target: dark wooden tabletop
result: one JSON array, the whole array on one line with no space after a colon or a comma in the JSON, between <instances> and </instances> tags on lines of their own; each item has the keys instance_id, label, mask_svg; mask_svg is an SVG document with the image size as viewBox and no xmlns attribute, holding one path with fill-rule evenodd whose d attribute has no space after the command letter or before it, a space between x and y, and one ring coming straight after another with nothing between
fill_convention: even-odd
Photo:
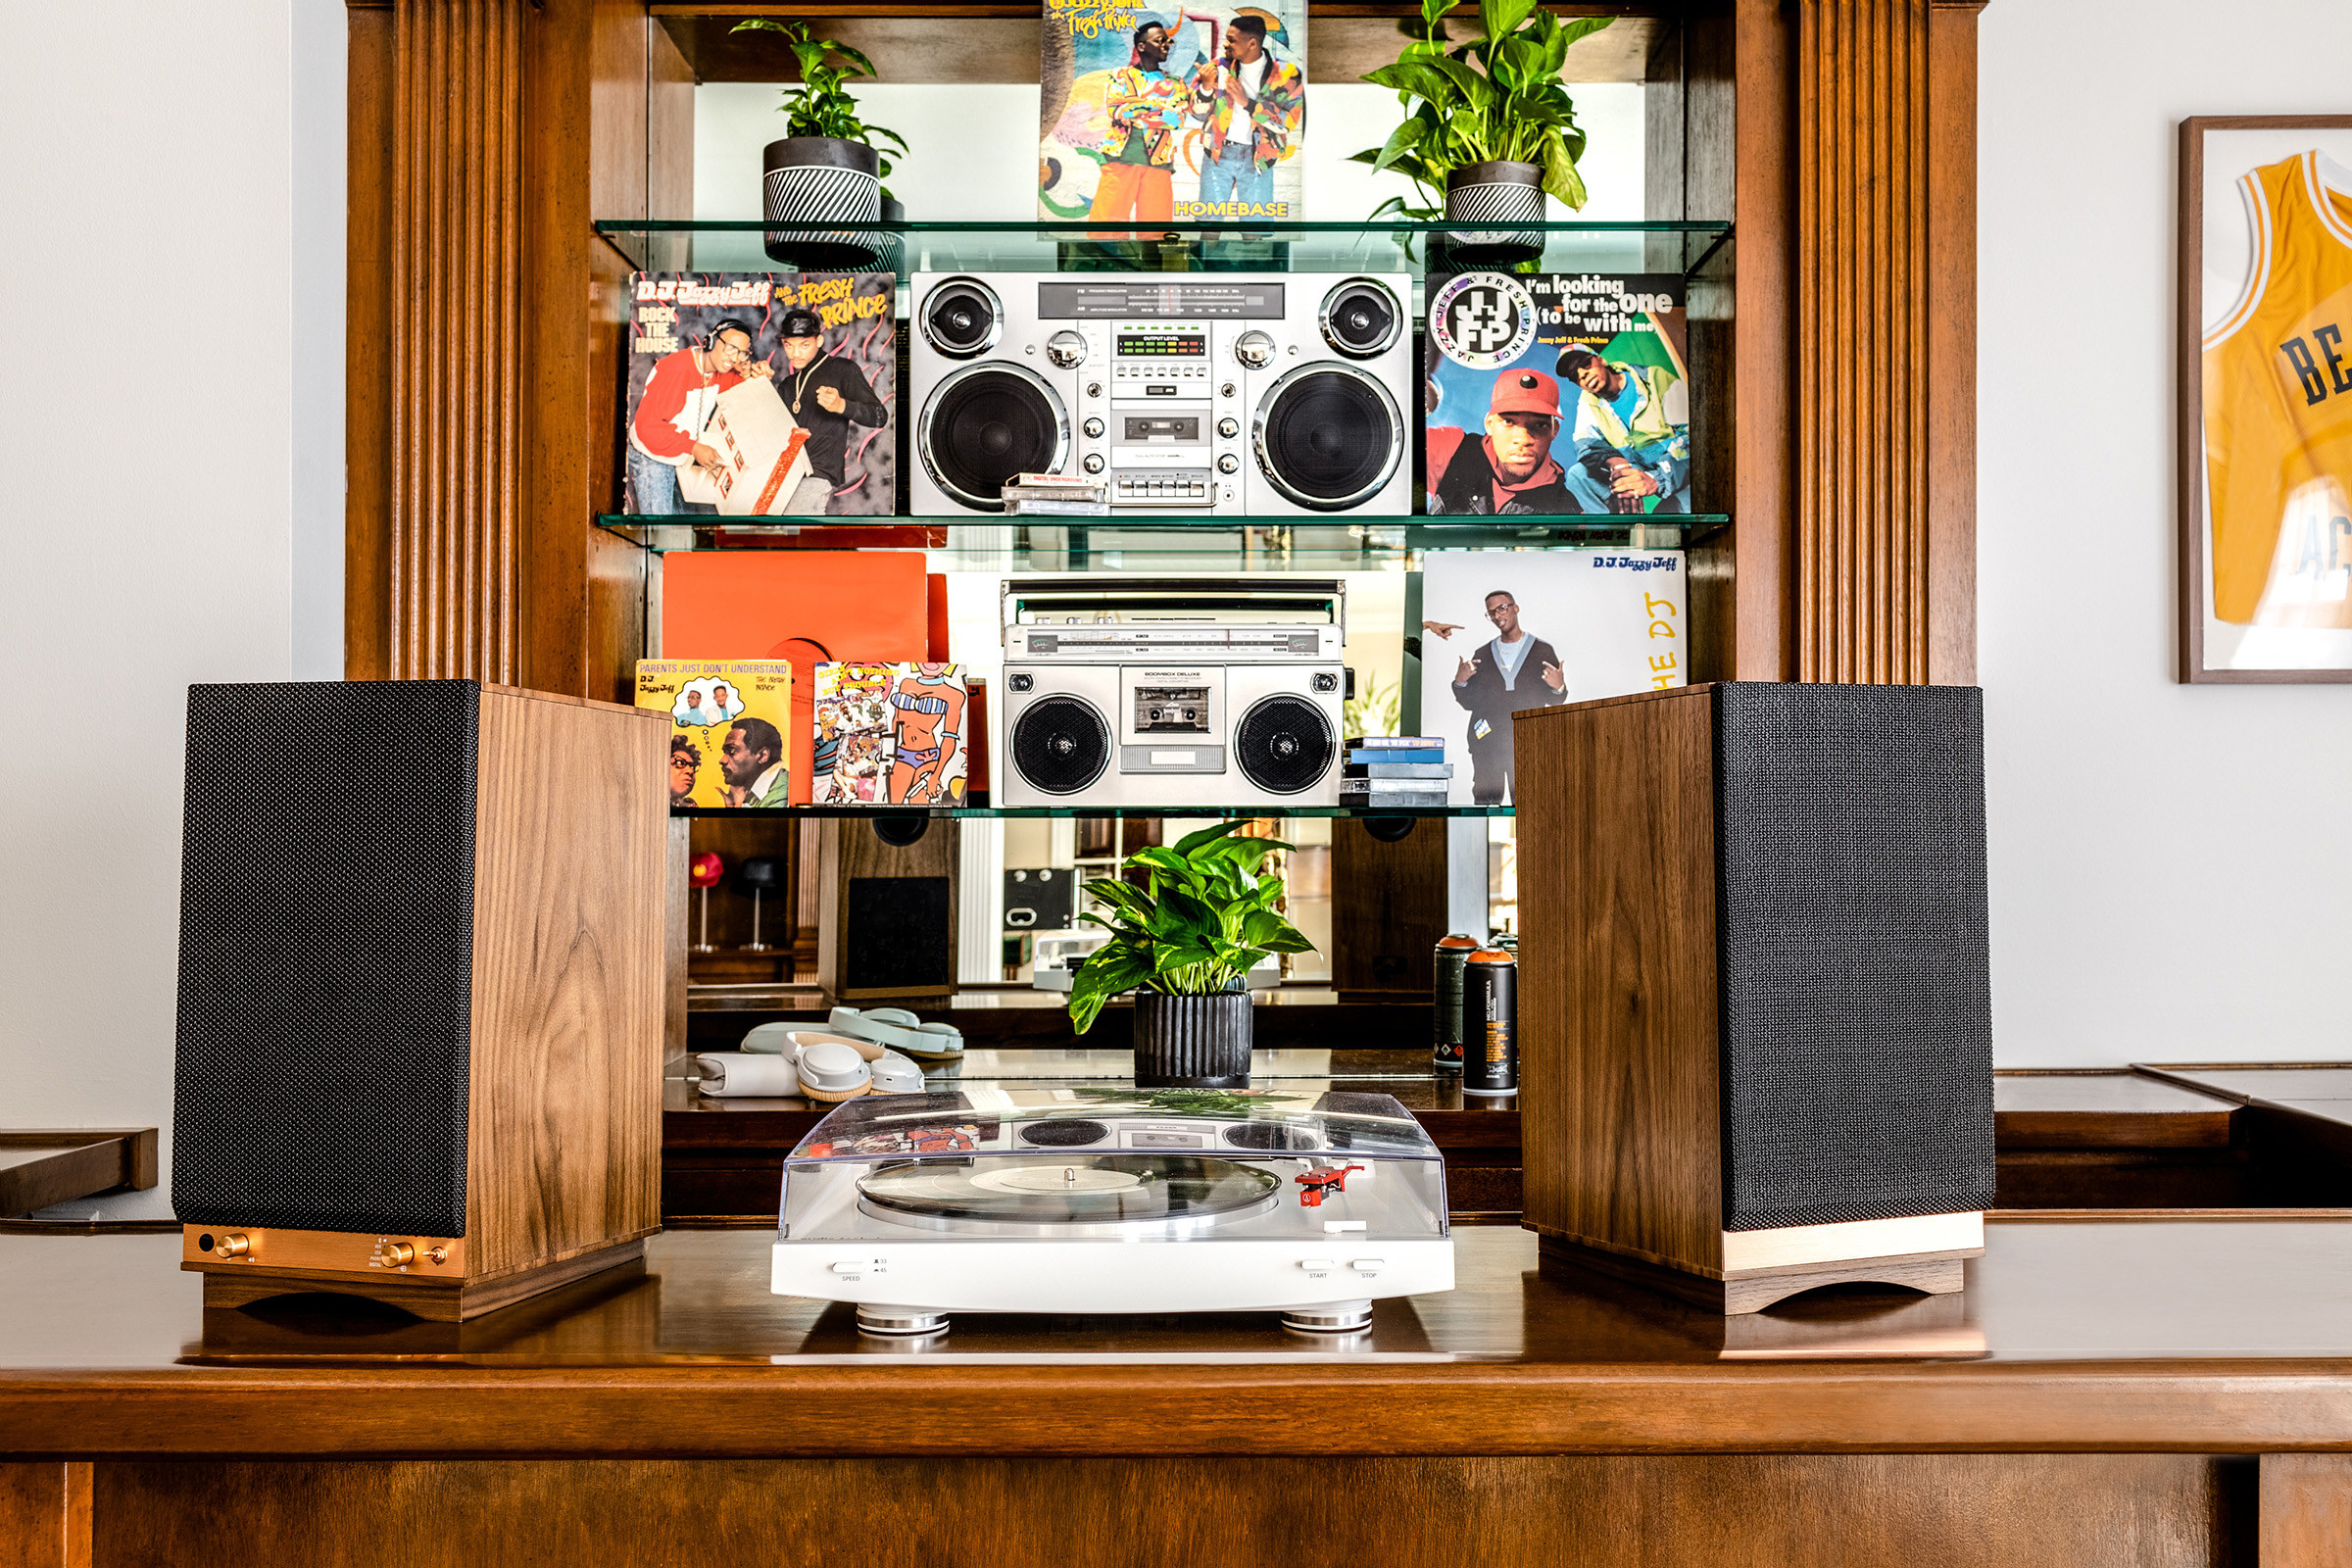
<instances>
[{"instance_id":1,"label":"dark wooden tabletop","mask_svg":"<svg viewBox=\"0 0 2352 1568\"><path fill-rule=\"evenodd\" d=\"M2204 1452L2352 1446L2352 1220L1996 1220L1964 1296L1824 1295L1728 1321L1602 1279L1539 1272L1532 1236L1505 1227L1457 1229L1457 1290L1380 1303L1367 1339L1343 1347L1286 1334L1267 1313L1157 1319L964 1316L947 1339L924 1347L860 1339L847 1308L768 1294L765 1232L670 1232L651 1244L646 1263L462 1326L430 1325L308 1298L208 1315L170 1236L0 1237L0 1454L669 1454L1252 1452L1456 1453L2144 1449Z\"/></svg>"}]
</instances>

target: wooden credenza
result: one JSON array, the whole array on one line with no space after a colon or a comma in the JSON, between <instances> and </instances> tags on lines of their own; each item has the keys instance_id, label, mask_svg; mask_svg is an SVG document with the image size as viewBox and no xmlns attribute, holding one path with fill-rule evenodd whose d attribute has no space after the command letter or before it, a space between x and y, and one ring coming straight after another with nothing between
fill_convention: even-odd
<instances>
[{"instance_id":1,"label":"wooden credenza","mask_svg":"<svg viewBox=\"0 0 2352 1568\"><path fill-rule=\"evenodd\" d=\"M1825 1296L1732 1321L1606 1281L1539 1272L1533 1237L1509 1227L1458 1228L1455 1292L1381 1303L1368 1340L1344 1348L1292 1337L1261 1315L1164 1320L967 1318L931 1350L859 1340L846 1309L766 1293L766 1236L736 1230L660 1236L642 1263L461 1326L289 1304L206 1314L169 1236L0 1237L0 1563L477 1564L854 1561L870 1564L2341 1564L2352 1533L2352 1217L2261 1220L1996 1219L1961 1297Z\"/></svg>"}]
</instances>

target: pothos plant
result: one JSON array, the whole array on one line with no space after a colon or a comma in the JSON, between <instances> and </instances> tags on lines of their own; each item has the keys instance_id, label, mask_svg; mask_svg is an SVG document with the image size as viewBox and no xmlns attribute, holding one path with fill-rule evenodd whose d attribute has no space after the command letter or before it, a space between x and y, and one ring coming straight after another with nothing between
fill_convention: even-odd
<instances>
[{"instance_id":1,"label":"pothos plant","mask_svg":"<svg viewBox=\"0 0 2352 1568\"><path fill-rule=\"evenodd\" d=\"M896 131L866 124L845 83L853 79L877 77L871 60L858 49L840 42L813 36L808 22L761 19L740 21L731 31L766 31L784 35L797 64L800 81L784 86L778 112L788 115L787 136L823 137L872 145L880 159L879 174L887 178L893 167L881 144L888 142L903 156L908 147Z\"/></svg>"},{"instance_id":2,"label":"pothos plant","mask_svg":"<svg viewBox=\"0 0 2352 1568\"><path fill-rule=\"evenodd\" d=\"M1482 39L1453 45L1443 17L1456 0L1422 0L1418 35L1404 46L1396 62L1367 73L1363 79L1396 89L1411 113L1380 148L1361 151L1349 160L1412 177L1424 200L1420 206L1393 196L1370 214L1430 220L1441 219L1447 174L1471 164L1498 161L1535 165L1542 187L1571 209L1582 209L1588 194L1576 167L1588 140L1575 122L1574 103L1559 75L1570 45L1609 24L1609 17L1560 20L1532 0L1478 0Z\"/></svg>"},{"instance_id":3,"label":"pothos plant","mask_svg":"<svg viewBox=\"0 0 2352 1568\"><path fill-rule=\"evenodd\" d=\"M1282 879L1264 869L1269 853L1293 848L1281 841L1236 836L1249 823L1238 819L1188 834L1171 847L1146 848L1128 857L1123 867L1140 874L1137 881L1103 879L1087 884L1087 895L1107 912L1089 911L1079 916L1110 931L1110 941L1091 954L1073 977L1069 1010L1076 1033L1085 1034L1110 999L1137 988L1177 996L1210 995L1238 988L1250 969L1267 955L1313 951L1313 945L1277 909L1285 891Z\"/></svg>"}]
</instances>

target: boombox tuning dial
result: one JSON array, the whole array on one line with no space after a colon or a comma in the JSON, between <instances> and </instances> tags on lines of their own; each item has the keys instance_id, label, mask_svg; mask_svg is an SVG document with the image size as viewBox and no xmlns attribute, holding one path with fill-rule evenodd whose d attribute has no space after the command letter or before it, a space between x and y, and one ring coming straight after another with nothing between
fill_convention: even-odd
<instances>
[{"instance_id":1,"label":"boombox tuning dial","mask_svg":"<svg viewBox=\"0 0 2352 1568\"><path fill-rule=\"evenodd\" d=\"M1073 330L1064 329L1056 332L1049 340L1046 347L1047 357L1059 368L1073 368L1084 363L1089 348L1083 335Z\"/></svg>"},{"instance_id":2,"label":"boombox tuning dial","mask_svg":"<svg viewBox=\"0 0 2352 1568\"><path fill-rule=\"evenodd\" d=\"M1261 330L1252 329L1241 335L1235 342L1235 355L1242 365L1253 368L1262 368L1271 364L1276 357L1277 345L1272 336Z\"/></svg>"}]
</instances>

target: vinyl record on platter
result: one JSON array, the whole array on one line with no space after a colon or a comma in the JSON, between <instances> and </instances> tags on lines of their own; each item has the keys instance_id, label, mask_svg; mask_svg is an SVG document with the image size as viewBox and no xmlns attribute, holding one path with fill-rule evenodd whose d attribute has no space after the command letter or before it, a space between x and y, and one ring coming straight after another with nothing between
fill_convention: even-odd
<instances>
[{"instance_id":1,"label":"vinyl record on platter","mask_svg":"<svg viewBox=\"0 0 2352 1568\"><path fill-rule=\"evenodd\" d=\"M859 1196L872 1205L925 1218L1035 1223L1133 1222L1214 1216L1256 1207L1279 1194L1282 1180L1273 1173L1227 1159L1197 1155L1113 1153L983 1158L951 1167L924 1161L889 1165L859 1180Z\"/></svg>"}]
</instances>

